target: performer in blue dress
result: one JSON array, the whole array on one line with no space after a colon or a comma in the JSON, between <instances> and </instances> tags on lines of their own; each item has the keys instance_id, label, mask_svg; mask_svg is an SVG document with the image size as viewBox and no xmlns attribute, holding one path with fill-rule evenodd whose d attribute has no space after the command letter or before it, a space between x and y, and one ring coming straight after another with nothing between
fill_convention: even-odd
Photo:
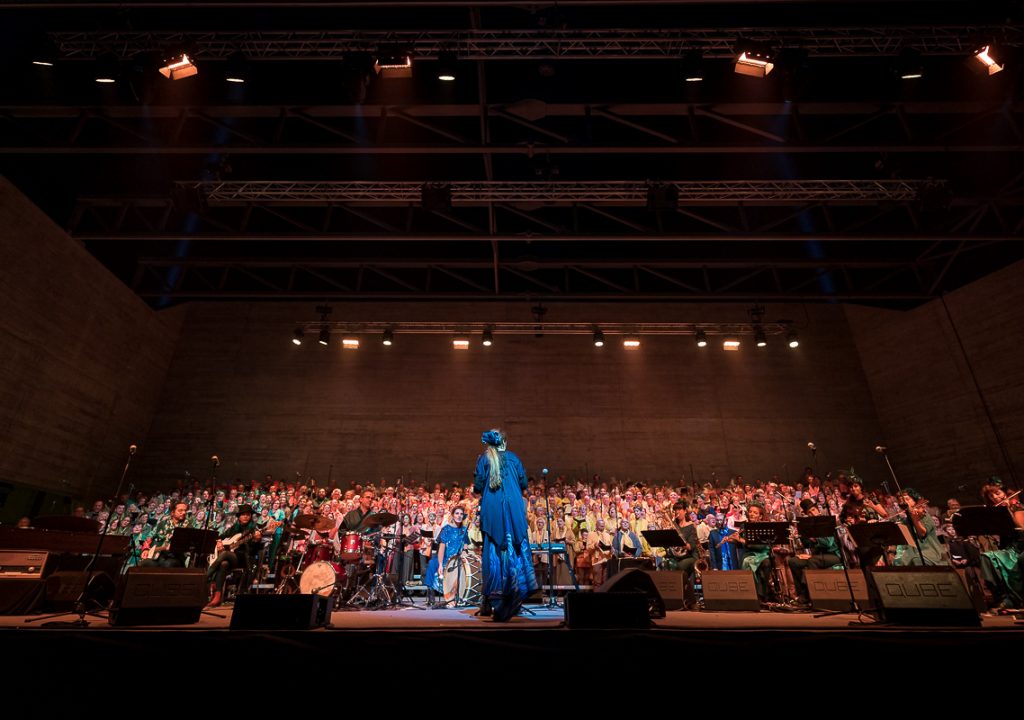
<instances>
[{"instance_id":1,"label":"performer in blue dress","mask_svg":"<svg viewBox=\"0 0 1024 720\"><path fill-rule=\"evenodd\" d=\"M483 595L490 603L494 620L500 622L507 621L516 614L525 598L538 587L532 564L523 491L527 488L527 477L523 465L517 456L506 449L506 441L501 431L493 429L483 433L482 440L486 447L485 452L478 459L474 477L474 492L481 496L480 506L481 528L484 538L482 565L483 579Z\"/></svg>"}]
</instances>

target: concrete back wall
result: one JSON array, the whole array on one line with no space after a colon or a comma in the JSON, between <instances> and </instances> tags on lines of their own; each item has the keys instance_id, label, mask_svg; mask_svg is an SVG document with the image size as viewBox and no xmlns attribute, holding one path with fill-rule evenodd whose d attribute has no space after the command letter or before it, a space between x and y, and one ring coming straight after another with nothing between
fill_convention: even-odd
<instances>
[{"instance_id":1,"label":"concrete back wall","mask_svg":"<svg viewBox=\"0 0 1024 720\"><path fill-rule=\"evenodd\" d=\"M798 321L804 344L792 352L779 337L765 350L748 342L739 353L725 353L718 345L698 351L692 338L644 338L640 351L625 351L614 336L602 350L593 347L588 336L497 336L493 348L483 348L476 337L469 352L454 352L447 336L398 336L390 349L366 335L359 351L319 347L314 336L298 349L289 341L296 322L315 319L312 304L193 304L188 314L139 473L147 484L167 486L186 472L206 477L211 453L224 459L219 478L293 477L296 471L338 484L404 476L415 482L467 481L479 452L481 431L496 424L509 430L510 444L534 474L545 464L555 472L676 481L692 469L700 481L740 473L749 478L783 474L793 479L810 459L805 443L817 441L822 469L841 464L881 480L879 460L870 449L881 436L872 401L841 307L769 306L769 318L788 317ZM332 319L375 321L427 320L530 321L530 302L509 304L335 305ZM550 305L547 321L746 321L745 308L733 306Z\"/></svg>"},{"instance_id":2,"label":"concrete back wall","mask_svg":"<svg viewBox=\"0 0 1024 720\"><path fill-rule=\"evenodd\" d=\"M1009 481L1012 468L1019 484L1024 464L1024 311L1024 261L991 275L946 296L949 315L938 300L906 313L850 306L846 309L894 463L903 482L953 491L959 484L967 487L959 492L964 502L975 502L981 482L994 473ZM988 403L994 425L990 422L981 397ZM971 375L971 367L982 391L980 396ZM960 349L954 328L959 332L965 350ZM996 440L1000 435L1004 448Z\"/></svg>"},{"instance_id":3,"label":"concrete back wall","mask_svg":"<svg viewBox=\"0 0 1024 720\"><path fill-rule=\"evenodd\" d=\"M78 497L113 494L130 444L144 442L174 349L182 315L180 310L156 314L4 179L0 177L0 482L11 482Z\"/></svg>"}]
</instances>

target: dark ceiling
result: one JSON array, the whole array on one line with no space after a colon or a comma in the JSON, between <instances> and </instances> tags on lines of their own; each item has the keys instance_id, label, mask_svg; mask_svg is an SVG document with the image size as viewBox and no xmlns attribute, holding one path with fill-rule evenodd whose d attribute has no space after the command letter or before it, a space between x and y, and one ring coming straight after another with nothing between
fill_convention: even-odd
<instances>
[{"instance_id":1,"label":"dark ceiling","mask_svg":"<svg viewBox=\"0 0 1024 720\"><path fill-rule=\"evenodd\" d=\"M1023 12L1019 3L937 2L923 2L485 2L179 2L5 3L0 10L6 70L0 108L2 171L139 295L158 307L193 299L568 299L706 301L847 301L911 307L1024 257ZM766 79L733 73L734 50L747 39L771 48L777 67ZM415 58L412 79L383 79L365 72L375 53L401 50ZM200 74L175 82L157 74L160 58L185 50L193 54ZM989 42L1005 56L1006 70L990 76L971 71L971 50ZM441 51L458 58L455 83L436 80ZM225 83L225 69L241 56L248 62L245 84ZM119 82L102 86L92 80L100 62L115 63ZM904 81L897 70L918 61L924 77ZM703 57L702 82L684 82L696 57ZM54 67L33 66L34 53L49 49Z\"/></svg>"}]
</instances>

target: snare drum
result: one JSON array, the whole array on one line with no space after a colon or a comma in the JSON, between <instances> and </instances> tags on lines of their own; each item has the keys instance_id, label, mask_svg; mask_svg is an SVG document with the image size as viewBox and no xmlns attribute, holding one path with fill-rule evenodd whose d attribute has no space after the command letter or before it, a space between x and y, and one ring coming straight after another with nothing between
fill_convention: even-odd
<instances>
[{"instance_id":1,"label":"snare drum","mask_svg":"<svg viewBox=\"0 0 1024 720\"><path fill-rule=\"evenodd\" d=\"M362 537L361 533L355 532L347 532L339 537L340 543L340 556L342 560L349 561L356 561L360 559L362 555Z\"/></svg>"},{"instance_id":2,"label":"snare drum","mask_svg":"<svg viewBox=\"0 0 1024 720\"><path fill-rule=\"evenodd\" d=\"M316 593L325 597L333 594L336 589L340 590L344 585L346 576L343 566L337 563L322 561L308 566L301 575L299 585L301 593L306 594Z\"/></svg>"}]
</instances>

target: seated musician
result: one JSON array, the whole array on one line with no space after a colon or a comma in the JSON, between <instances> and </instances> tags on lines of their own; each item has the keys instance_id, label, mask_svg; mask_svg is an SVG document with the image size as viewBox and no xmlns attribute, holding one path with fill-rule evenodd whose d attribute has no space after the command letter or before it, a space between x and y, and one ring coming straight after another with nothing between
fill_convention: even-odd
<instances>
[{"instance_id":1,"label":"seated musician","mask_svg":"<svg viewBox=\"0 0 1024 720\"><path fill-rule=\"evenodd\" d=\"M365 524L365 518L373 513L372 507L374 502L375 494L372 489L366 489L360 495L358 507L346 514L342 522L342 528L346 531L360 531L365 532L372 529Z\"/></svg>"},{"instance_id":2,"label":"seated musician","mask_svg":"<svg viewBox=\"0 0 1024 720\"><path fill-rule=\"evenodd\" d=\"M228 574L235 568L244 568L248 574L249 562L256 557L260 547L260 534L253 516L253 508L249 505L240 505L236 521L220 534L220 539L217 544L218 556L209 570L208 578L212 583L214 594L209 606L214 608L222 603L224 585ZM237 535L241 537L229 548L222 542Z\"/></svg>"},{"instance_id":3,"label":"seated musician","mask_svg":"<svg viewBox=\"0 0 1024 720\"><path fill-rule=\"evenodd\" d=\"M841 563L837 541L834 536L816 538L800 538L800 545L804 550L791 557L787 561L797 589L798 599L801 603L807 604L809 600L808 592L804 574L807 568L816 569L827 569ZM807 516L815 517L820 516L821 512L814 501L809 498L804 498L800 504L801 511Z\"/></svg>"},{"instance_id":4,"label":"seated musician","mask_svg":"<svg viewBox=\"0 0 1024 720\"><path fill-rule=\"evenodd\" d=\"M742 558L740 562L741 568L752 571L758 596L764 602L767 597L771 569L770 564L771 546L754 540L748 540L747 535L750 524L764 522L764 512L760 505L752 504L747 509L747 519L743 529L739 533L727 537L727 541L736 542L741 549Z\"/></svg>"},{"instance_id":5,"label":"seated musician","mask_svg":"<svg viewBox=\"0 0 1024 720\"><path fill-rule=\"evenodd\" d=\"M187 516L188 506L183 502L176 502L171 514L161 519L153 532L149 550L145 551L145 556L141 565L145 567L184 567L184 559L176 556L170 552L170 543L173 532L179 528L189 528L190 526Z\"/></svg>"},{"instance_id":6,"label":"seated musician","mask_svg":"<svg viewBox=\"0 0 1024 720\"><path fill-rule=\"evenodd\" d=\"M986 505L993 507L1005 507L1009 513L1017 530L1015 536L1000 538L1000 549L982 552L982 570L986 585L992 592L994 598L1003 608L1014 607L1024 607L1024 552L1024 507L1015 499L1008 497L1000 485L990 483L983 487L981 493Z\"/></svg>"},{"instance_id":7,"label":"seated musician","mask_svg":"<svg viewBox=\"0 0 1024 720\"><path fill-rule=\"evenodd\" d=\"M905 566L920 565L935 566L948 564L941 544L938 539L935 522L918 492L912 488L904 488L900 496L901 504L907 509L899 516L899 521L910 529L917 537L917 543L909 545L897 545L893 566ZM921 552L917 552L919 543Z\"/></svg>"},{"instance_id":8,"label":"seated musician","mask_svg":"<svg viewBox=\"0 0 1024 720\"><path fill-rule=\"evenodd\" d=\"M671 548L666 563L670 569L676 569L682 571L683 577L684 609L692 609L696 603L696 598L693 586L693 571L697 558L698 538L695 524L689 516L689 503L684 499L680 499L673 506L674 518L673 527L679 534L683 542L682 546Z\"/></svg>"}]
</instances>

